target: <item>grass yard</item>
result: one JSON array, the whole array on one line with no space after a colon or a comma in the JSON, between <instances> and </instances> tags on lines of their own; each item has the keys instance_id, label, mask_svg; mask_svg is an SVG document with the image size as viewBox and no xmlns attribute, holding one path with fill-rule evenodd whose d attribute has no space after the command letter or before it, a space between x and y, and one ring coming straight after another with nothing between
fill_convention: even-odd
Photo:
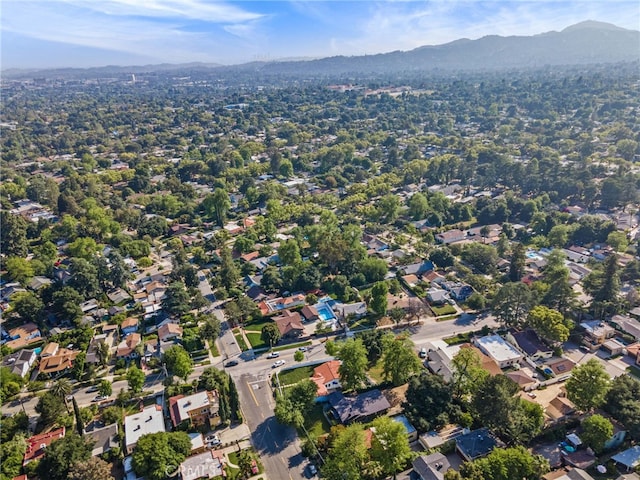
<instances>
[{"instance_id":1,"label":"grass yard","mask_svg":"<svg viewBox=\"0 0 640 480\"><path fill-rule=\"evenodd\" d=\"M245 330L245 334L251 345L253 349L267 348L268 346L261 337L261 332L249 331Z\"/></svg>"},{"instance_id":2,"label":"grass yard","mask_svg":"<svg viewBox=\"0 0 640 480\"><path fill-rule=\"evenodd\" d=\"M369 328L373 328L376 326L379 316L375 317L366 316L360 319L359 319L349 326L350 329L353 330Z\"/></svg>"},{"instance_id":3,"label":"grass yard","mask_svg":"<svg viewBox=\"0 0 640 480\"><path fill-rule=\"evenodd\" d=\"M446 321L453 320L458 318L458 315L456 314L452 315L448 315L440 317L437 317L436 322L441 322Z\"/></svg>"},{"instance_id":4,"label":"grass yard","mask_svg":"<svg viewBox=\"0 0 640 480\"><path fill-rule=\"evenodd\" d=\"M630 366L625 370L631 375L634 376L638 379L640 380L640 367L638 367L634 365Z\"/></svg>"},{"instance_id":5,"label":"grass yard","mask_svg":"<svg viewBox=\"0 0 640 480\"><path fill-rule=\"evenodd\" d=\"M469 342L471 337L474 333L475 332L470 332L466 333L461 333L451 337L444 338L443 341L449 345L454 345Z\"/></svg>"},{"instance_id":6,"label":"grass yard","mask_svg":"<svg viewBox=\"0 0 640 480\"><path fill-rule=\"evenodd\" d=\"M294 343L281 346L273 348L273 351L281 351L299 347L304 346L308 346L312 344L312 342L310 341L306 341L304 342Z\"/></svg>"},{"instance_id":7,"label":"grass yard","mask_svg":"<svg viewBox=\"0 0 640 480\"><path fill-rule=\"evenodd\" d=\"M237 328L233 330L233 332L234 336L238 345L241 349L243 351L244 351L248 350L248 347L242 335Z\"/></svg>"},{"instance_id":8,"label":"grass yard","mask_svg":"<svg viewBox=\"0 0 640 480\"><path fill-rule=\"evenodd\" d=\"M383 368L382 361L378 361L378 363L369 369L367 373L375 382L379 384L384 382L383 375Z\"/></svg>"},{"instance_id":9,"label":"grass yard","mask_svg":"<svg viewBox=\"0 0 640 480\"><path fill-rule=\"evenodd\" d=\"M305 366L282 372L278 375L281 385L291 385L297 383L302 380L307 379L311 377L313 373L313 366Z\"/></svg>"},{"instance_id":10,"label":"grass yard","mask_svg":"<svg viewBox=\"0 0 640 480\"><path fill-rule=\"evenodd\" d=\"M431 306L431 308L435 314L436 316L449 315L457 313L457 310L451 305L447 304L439 307L437 306Z\"/></svg>"},{"instance_id":11,"label":"grass yard","mask_svg":"<svg viewBox=\"0 0 640 480\"><path fill-rule=\"evenodd\" d=\"M273 321L271 320L258 320L260 321L255 321L245 324L244 327L245 331L257 332L259 333L261 332L263 327L268 324L273 323Z\"/></svg>"},{"instance_id":12,"label":"grass yard","mask_svg":"<svg viewBox=\"0 0 640 480\"><path fill-rule=\"evenodd\" d=\"M320 436L330 433L331 426L323 414L323 405L316 403L305 419L305 426L311 438L316 439ZM300 437L304 439L304 432L300 432Z\"/></svg>"}]
</instances>

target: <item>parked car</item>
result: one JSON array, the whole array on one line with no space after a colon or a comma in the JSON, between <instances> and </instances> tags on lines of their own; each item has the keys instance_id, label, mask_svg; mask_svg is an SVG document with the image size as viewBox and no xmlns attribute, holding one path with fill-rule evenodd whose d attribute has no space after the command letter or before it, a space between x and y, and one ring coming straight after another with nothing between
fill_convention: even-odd
<instances>
[{"instance_id":1,"label":"parked car","mask_svg":"<svg viewBox=\"0 0 640 480\"><path fill-rule=\"evenodd\" d=\"M92 400L92 402L100 402L107 399L108 398L107 396L99 395Z\"/></svg>"},{"instance_id":2,"label":"parked car","mask_svg":"<svg viewBox=\"0 0 640 480\"><path fill-rule=\"evenodd\" d=\"M419 357L424 359L425 358L427 357L427 352L426 348L423 347L419 352Z\"/></svg>"},{"instance_id":3,"label":"parked car","mask_svg":"<svg viewBox=\"0 0 640 480\"><path fill-rule=\"evenodd\" d=\"M281 366L285 364L285 360L277 360L272 366L272 368L276 368Z\"/></svg>"},{"instance_id":4,"label":"parked car","mask_svg":"<svg viewBox=\"0 0 640 480\"><path fill-rule=\"evenodd\" d=\"M88 393L93 393L98 391L98 387L94 385L94 386L89 387L86 391Z\"/></svg>"},{"instance_id":5,"label":"parked car","mask_svg":"<svg viewBox=\"0 0 640 480\"><path fill-rule=\"evenodd\" d=\"M270 359L277 358L280 356L279 352L270 352L267 356L266 358Z\"/></svg>"},{"instance_id":6,"label":"parked car","mask_svg":"<svg viewBox=\"0 0 640 480\"><path fill-rule=\"evenodd\" d=\"M232 367L238 365L239 362L235 360L231 360L224 364L225 367Z\"/></svg>"},{"instance_id":7,"label":"parked car","mask_svg":"<svg viewBox=\"0 0 640 480\"><path fill-rule=\"evenodd\" d=\"M307 351L307 347L303 346L302 346L298 348L298 351L305 352Z\"/></svg>"},{"instance_id":8,"label":"parked car","mask_svg":"<svg viewBox=\"0 0 640 480\"><path fill-rule=\"evenodd\" d=\"M220 445L222 443L218 436L216 434L212 434L207 436L205 440L206 440L207 446L211 447L215 447Z\"/></svg>"},{"instance_id":9,"label":"parked car","mask_svg":"<svg viewBox=\"0 0 640 480\"><path fill-rule=\"evenodd\" d=\"M315 465L313 464L309 464L307 468L310 477L311 477L317 474L317 469Z\"/></svg>"}]
</instances>

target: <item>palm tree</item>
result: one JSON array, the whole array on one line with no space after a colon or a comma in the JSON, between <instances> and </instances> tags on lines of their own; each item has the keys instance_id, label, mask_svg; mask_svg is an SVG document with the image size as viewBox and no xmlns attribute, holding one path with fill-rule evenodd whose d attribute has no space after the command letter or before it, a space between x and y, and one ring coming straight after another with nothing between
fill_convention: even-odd
<instances>
[{"instance_id":1,"label":"palm tree","mask_svg":"<svg viewBox=\"0 0 640 480\"><path fill-rule=\"evenodd\" d=\"M66 378L62 378L57 381L53 385L50 390L51 393L56 396L64 399L70 394L72 390L72 386L70 381Z\"/></svg>"},{"instance_id":2,"label":"palm tree","mask_svg":"<svg viewBox=\"0 0 640 480\"><path fill-rule=\"evenodd\" d=\"M68 378L61 378L51 387L50 391L53 395L63 399L67 412L69 412L69 407L67 401L67 396L71 393L72 389L72 385Z\"/></svg>"},{"instance_id":3,"label":"palm tree","mask_svg":"<svg viewBox=\"0 0 640 480\"><path fill-rule=\"evenodd\" d=\"M111 353L109 345L105 342L104 341L100 341L97 347L96 353L100 361L101 365L105 366L108 363L109 359Z\"/></svg>"}]
</instances>

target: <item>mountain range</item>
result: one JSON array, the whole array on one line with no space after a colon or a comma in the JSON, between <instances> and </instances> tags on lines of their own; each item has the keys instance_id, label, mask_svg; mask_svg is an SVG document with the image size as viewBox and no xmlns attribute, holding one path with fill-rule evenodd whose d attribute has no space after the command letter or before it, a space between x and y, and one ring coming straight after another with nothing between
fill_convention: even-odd
<instances>
[{"instance_id":1,"label":"mountain range","mask_svg":"<svg viewBox=\"0 0 640 480\"><path fill-rule=\"evenodd\" d=\"M559 32L553 31L531 36L503 36L492 35L473 40L465 38L441 45L419 47L409 51L398 51L382 54L359 56L338 56L309 60L257 62L231 66L197 63L173 65L169 64L128 67L104 67L84 69L39 70L38 75L69 73L84 73L91 76L105 74L183 71L192 70L256 71L262 74L329 75L367 73L471 71L486 71L560 65L580 65L640 61L640 31L624 29L608 23L592 21L585 21L566 28ZM11 77L33 75L35 71L17 71L5 70L2 76Z\"/></svg>"}]
</instances>

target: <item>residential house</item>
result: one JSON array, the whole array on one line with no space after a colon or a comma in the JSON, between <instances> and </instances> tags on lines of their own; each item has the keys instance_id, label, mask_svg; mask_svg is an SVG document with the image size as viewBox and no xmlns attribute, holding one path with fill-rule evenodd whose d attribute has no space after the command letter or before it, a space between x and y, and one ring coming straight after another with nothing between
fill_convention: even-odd
<instances>
[{"instance_id":1,"label":"residential house","mask_svg":"<svg viewBox=\"0 0 640 480\"><path fill-rule=\"evenodd\" d=\"M422 280L428 283L438 283L436 282L441 281L445 280L443 276L434 271L428 271L430 272L426 272L421 275Z\"/></svg>"},{"instance_id":2,"label":"residential house","mask_svg":"<svg viewBox=\"0 0 640 480\"><path fill-rule=\"evenodd\" d=\"M562 251L567 257L571 261L579 263L587 263L591 255L588 249L581 247L576 246L572 246L567 249L562 249Z\"/></svg>"},{"instance_id":3,"label":"residential house","mask_svg":"<svg viewBox=\"0 0 640 480\"><path fill-rule=\"evenodd\" d=\"M640 342L626 346L627 354L627 355L636 360L636 364L640 366Z\"/></svg>"},{"instance_id":4,"label":"residential house","mask_svg":"<svg viewBox=\"0 0 640 480\"><path fill-rule=\"evenodd\" d=\"M272 317L272 320L276 323L282 339L291 339L299 337L304 333L304 327L302 324L302 318L299 312L292 312L289 310L284 310L281 315Z\"/></svg>"},{"instance_id":5,"label":"residential house","mask_svg":"<svg viewBox=\"0 0 640 480\"><path fill-rule=\"evenodd\" d=\"M187 458L180 464L180 472L182 480L195 480L203 478L221 478L225 476L223 458L222 454L214 450L207 450L207 451Z\"/></svg>"},{"instance_id":6,"label":"residential house","mask_svg":"<svg viewBox=\"0 0 640 480\"><path fill-rule=\"evenodd\" d=\"M26 347L28 345L42 340L40 331L35 323L30 322L20 326L9 330L8 335L8 341L4 344L9 348L15 350Z\"/></svg>"},{"instance_id":7,"label":"residential house","mask_svg":"<svg viewBox=\"0 0 640 480\"><path fill-rule=\"evenodd\" d=\"M625 345L619 341L613 338L611 338L604 342L600 347L600 349L606 351L610 356L614 356L622 354L625 348Z\"/></svg>"},{"instance_id":8,"label":"residential house","mask_svg":"<svg viewBox=\"0 0 640 480\"><path fill-rule=\"evenodd\" d=\"M585 470L578 468L566 467L559 470L552 471L542 476L542 480L594 480L592 476L588 474Z\"/></svg>"},{"instance_id":9,"label":"residential house","mask_svg":"<svg viewBox=\"0 0 640 480\"><path fill-rule=\"evenodd\" d=\"M611 422L614 428L614 431L611 437L605 441L604 446L604 450L612 450L620 447L623 443L626 437L627 432L625 428L617 421L611 417L607 416Z\"/></svg>"},{"instance_id":10,"label":"residential house","mask_svg":"<svg viewBox=\"0 0 640 480\"><path fill-rule=\"evenodd\" d=\"M407 274L409 275L404 275L401 277L403 281L408 287L412 288L418 285L421 281L419 277L414 274Z\"/></svg>"},{"instance_id":11,"label":"residential house","mask_svg":"<svg viewBox=\"0 0 640 480\"><path fill-rule=\"evenodd\" d=\"M173 323L169 322L159 327L158 332L158 336L161 342L166 342L178 339L182 339L183 333L183 329L180 325Z\"/></svg>"},{"instance_id":12,"label":"residential house","mask_svg":"<svg viewBox=\"0 0 640 480\"><path fill-rule=\"evenodd\" d=\"M446 456L439 452L428 455L422 455L414 459L412 463L413 469L417 476L421 480L444 480L444 474L451 466Z\"/></svg>"},{"instance_id":13,"label":"residential house","mask_svg":"<svg viewBox=\"0 0 640 480\"><path fill-rule=\"evenodd\" d=\"M554 376L561 377L567 375L575 366L574 362L568 358L562 357L554 358L544 364L542 368L550 368Z\"/></svg>"},{"instance_id":14,"label":"residential house","mask_svg":"<svg viewBox=\"0 0 640 480\"><path fill-rule=\"evenodd\" d=\"M45 450L51 443L59 439L64 438L66 432L65 427L61 427L61 428L45 433L32 436L27 441L27 447L23 459L23 466L25 466L32 461L39 460L44 456Z\"/></svg>"},{"instance_id":15,"label":"residential house","mask_svg":"<svg viewBox=\"0 0 640 480\"><path fill-rule=\"evenodd\" d=\"M640 466L640 445L636 445L615 455L611 457L611 458L622 471L629 472L633 471L636 467Z\"/></svg>"},{"instance_id":16,"label":"residential house","mask_svg":"<svg viewBox=\"0 0 640 480\"><path fill-rule=\"evenodd\" d=\"M481 428L459 436L455 438L456 450L466 461L471 461L485 456L498 446L498 442L492 435L487 428Z\"/></svg>"},{"instance_id":17,"label":"residential house","mask_svg":"<svg viewBox=\"0 0 640 480\"><path fill-rule=\"evenodd\" d=\"M434 263L428 260L423 260L423 261L399 267L397 269L405 275L421 275L434 270Z\"/></svg>"},{"instance_id":18,"label":"residential house","mask_svg":"<svg viewBox=\"0 0 640 480\"><path fill-rule=\"evenodd\" d=\"M46 277L42 276L34 276L30 281L28 285L28 287L32 290L37 291L46 286L50 285L52 282L52 280Z\"/></svg>"},{"instance_id":19,"label":"residential house","mask_svg":"<svg viewBox=\"0 0 640 480\"><path fill-rule=\"evenodd\" d=\"M341 362L338 360L331 360L320 365L314 368L314 372L311 379L317 386L317 396L322 397L327 395L332 392L341 388L339 369Z\"/></svg>"},{"instance_id":20,"label":"residential house","mask_svg":"<svg viewBox=\"0 0 640 480\"><path fill-rule=\"evenodd\" d=\"M80 352L71 350L66 348L59 348L58 345L53 342L46 346L48 347L53 344L55 353L50 355L48 353L45 357L45 350L43 350L38 368L40 374L53 376L54 375L60 375L73 367L73 362Z\"/></svg>"},{"instance_id":21,"label":"residential house","mask_svg":"<svg viewBox=\"0 0 640 480\"><path fill-rule=\"evenodd\" d=\"M486 354L490 357L498 364L501 369L519 364L523 358L522 354L500 336L496 334L483 337L475 338L474 343Z\"/></svg>"},{"instance_id":22,"label":"residential house","mask_svg":"<svg viewBox=\"0 0 640 480\"><path fill-rule=\"evenodd\" d=\"M101 361L98 352L101 343L105 343L109 348L110 353L112 353L117 342L117 329L110 329L105 333L97 334L92 339L87 351L86 362L92 364L100 363Z\"/></svg>"},{"instance_id":23,"label":"residential house","mask_svg":"<svg viewBox=\"0 0 640 480\"><path fill-rule=\"evenodd\" d=\"M640 321L630 317L622 315L614 315L611 320L617 327L625 333L633 337L636 341L640 341Z\"/></svg>"},{"instance_id":24,"label":"residential house","mask_svg":"<svg viewBox=\"0 0 640 480\"><path fill-rule=\"evenodd\" d=\"M481 367L485 370L492 376L499 375L503 373L500 366L494 359L487 355L480 349L471 344L466 344L460 345L460 348L470 348L474 350L478 356L480 360Z\"/></svg>"},{"instance_id":25,"label":"residential house","mask_svg":"<svg viewBox=\"0 0 640 480\"><path fill-rule=\"evenodd\" d=\"M345 319L351 316L355 318L361 318L367 314L367 306L365 302L357 302L349 304L336 303L332 308L336 315L341 319Z\"/></svg>"},{"instance_id":26,"label":"residential house","mask_svg":"<svg viewBox=\"0 0 640 480\"><path fill-rule=\"evenodd\" d=\"M121 358L130 359L135 358L139 356L135 349L141 344L141 335L138 333L131 333L124 338L118 345L116 355L117 358Z\"/></svg>"},{"instance_id":27,"label":"residential house","mask_svg":"<svg viewBox=\"0 0 640 480\"><path fill-rule=\"evenodd\" d=\"M466 284L460 282L445 281L439 283L443 288L449 292L449 296L455 300L461 302L467 301L467 298L473 294L473 288Z\"/></svg>"},{"instance_id":28,"label":"residential house","mask_svg":"<svg viewBox=\"0 0 640 480\"><path fill-rule=\"evenodd\" d=\"M202 391L188 396L180 395L169 398L169 410L172 422L175 428L183 422L189 422L193 426L205 425L209 428L213 428L220 423L219 410L219 402L218 393L215 391Z\"/></svg>"},{"instance_id":29,"label":"residential house","mask_svg":"<svg viewBox=\"0 0 640 480\"><path fill-rule=\"evenodd\" d=\"M345 425L354 422L366 422L381 414L385 413L391 406L387 399L380 390L374 389L358 395L346 397L340 391L335 391L328 396L328 400L332 414L336 420Z\"/></svg>"},{"instance_id":30,"label":"residential house","mask_svg":"<svg viewBox=\"0 0 640 480\"><path fill-rule=\"evenodd\" d=\"M96 299L90 299L80 304L81 311L85 314L99 308L99 305Z\"/></svg>"},{"instance_id":31,"label":"residential house","mask_svg":"<svg viewBox=\"0 0 640 480\"><path fill-rule=\"evenodd\" d=\"M108 293L107 294L108 298L115 304L120 304L125 302L131 299L131 295L127 292L120 288L118 288Z\"/></svg>"},{"instance_id":32,"label":"residential house","mask_svg":"<svg viewBox=\"0 0 640 480\"><path fill-rule=\"evenodd\" d=\"M2 365L10 370L11 373L18 375L25 379L28 373L35 363L37 359L36 351L32 349L22 349L3 358Z\"/></svg>"},{"instance_id":33,"label":"residential house","mask_svg":"<svg viewBox=\"0 0 640 480\"><path fill-rule=\"evenodd\" d=\"M435 235L435 239L438 243L446 245L462 241L467 239L467 232L457 229L452 229L447 231L439 233Z\"/></svg>"},{"instance_id":34,"label":"residential house","mask_svg":"<svg viewBox=\"0 0 640 480\"><path fill-rule=\"evenodd\" d=\"M134 317L129 317L122 322L120 326L123 336L125 336L138 331L139 323L138 318Z\"/></svg>"},{"instance_id":35,"label":"residential house","mask_svg":"<svg viewBox=\"0 0 640 480\"><path fill-rule=\"evenodd\" d=\"M525 390L537 382L523 370L515 370L504 374L508 377L516 383L517 383L520 388Z\"/></svg>"},{"instance_id":36,"label":"residential house","mask_svg":"<svg viewBox=\"0 0 640 480\"><path fill-rule=\"evenodd\" d=\"M116 447L120 448L120 442L118 438L118 423L116 423L100 427L97 426L93 423L89 424L83 431L83 436L93 442L92 456L97 456L108 452Z\"/></svg>"},{"instance_id":37,"label":"residential house","mask_svg":"<svg viewBox=\"0 0 640 480\"><path fill-rule=\"evenodd\" d=\"M126 416L124 419L125 441L125 454L131 454L141 436L148 434L165 432L165 424L161 405L151 405L136 414Z\"/></svg>"},{"instance_id":38,"label":"residential house","mask_svg":"<svg viewBox=\"0 0 640 480\"><path fill-rule=\"evenodd\" d=\"M305 321L310 322L318 320L320 318L319 315L317 308L314 306L305 305L301 310L300 312Z\"/></svg>"},{"instance_id":39,"label":"residential house","mask_svg":"<svg viewBox=\"0 0 640 480\"><path fill-rule=\"evenodd\" d=\"M510 329L504 338L534 361L551 358L553 354L553 349L541 341L535 331L531 329L527 329L523 331L518 331L514 329Z\"/></svg>"},{"instance_id":40,"label":"residential house","mask_svg":"<svg viewBox=\"0 0 640 480\"><path fill-rule=\"evenodd\" d=\"M449 298L450 300L449 294L446 290L439 288L435 287L431 287L426 290L426 298L430 304L435 305L441 305L448 302Z\"/></svg>"},{"instance_id":41,"label":"residential house","mask_svg":"<svg viewBox=\"0 0 640 480\"><path fill-rule=\"evenodd\" d=\"M579 324L585 331L585 340L592 345L596 345L603 344L606 340L615 336L615 329L603 321L596 320L586 321Z\"/></svg>"},{"instance_id":42,"label":"residential house","mask_svg":"<svg viewBox=\"0 0 640 480\"><path fill-rule=\"evenodd\" d=\"M545 409L545 414L548 423L559 423L571 417L575 412L575 408L572 402L565 397L557 396L549 402Z\"/></svg>"}]
</instances>

